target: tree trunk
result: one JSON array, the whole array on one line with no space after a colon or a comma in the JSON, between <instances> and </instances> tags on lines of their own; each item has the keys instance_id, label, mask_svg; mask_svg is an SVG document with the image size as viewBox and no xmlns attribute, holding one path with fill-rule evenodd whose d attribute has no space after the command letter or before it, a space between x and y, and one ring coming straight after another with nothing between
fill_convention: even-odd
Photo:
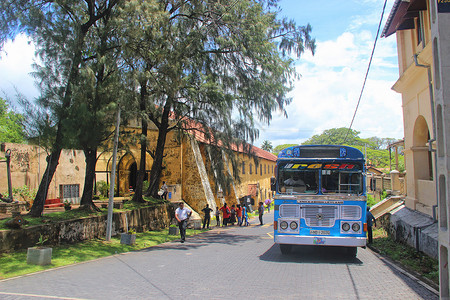
<instances>
[{"instance_id":1,"label":"tree trunk","mask_svg":"<svg viewBox=\"0 0 450 300\"><path fill-rule=\"evenodd\" d=\"M141 140L140 163L136 182L135 193L132 199L132 201L139 202L145 202L142 196L143 196L143 183L146 171L146 163L147 141L147 122L144 120L142 120L142 127Z\"/></svg>"},{"instance_id":2,"label":"tree trunk","mask_svg":"<svg viewBox=\"0 0 450 300\"><path fill-rule=\"evenodd\" d=\"M44 207L45 202L48 194L48 190L54 174L56 170L59 163L59 158L62 150L58 148L49 155L47 157L47 166L40 183L39 188L36 195L29 213L30 216L35 217L41 217Z\"/></svg>"},{"instance_id":3,"label":"tree trunk","mask_svg":"<svg viewBox=\"0 0 450 300\"><path fill-rule=\"evenodd\" d=\"M96 148L90 149L89 148L84 150L86 166L85 176L85 180L84 185L82 197L80 203L80 207L88 209L97 209L93 201L93 192L95 173L97 150Z\"/></svg>"},{"instance_id":4,"label":"tree trunk","mask_svg":"<svg viewBox=\"0 0 450 300\"><path fill-rule=\"evenodd\" d=\"M135 193L131 201L140 202L144 202L143 195L143 183L146 171L146 163L147 141L148 122L142 117L142 126L140 142L141 147L140 158L140 162L139 169L136 182ZM141 88L140 93L140 110L143 114L146 109L147 85L147 81L143 80L140 84Z\"/></svg>"},{"instance_id":5,"label":"tree trunk","mask_svg":"<svg viewBox=\"0 0 450 300\"><path fill-rule=\"evenodd\" d=\"M158 192L159 184L160 179L162 170L162 164L164 156L165 144L167 135L169 131L169 119L170 105L165 105L164 111L161 118L161 123L159 123L158 130L159 128L158 134L157 145L155 151L154 159L150 173L149 186L145 194L156 198L159 197L157 193Z\"/></svg>"}]
</instances>

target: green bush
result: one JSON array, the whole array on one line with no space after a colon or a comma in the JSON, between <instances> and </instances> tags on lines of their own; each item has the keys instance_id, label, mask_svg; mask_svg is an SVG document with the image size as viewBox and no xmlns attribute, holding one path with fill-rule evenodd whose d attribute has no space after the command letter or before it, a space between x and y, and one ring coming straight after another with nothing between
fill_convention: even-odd
<instances>
[{"instance_id":1,"label":"green bush","mask_svg":"<svg viewBox=\"0 0 450 300\"><path fill-rule=\"evenodd\" d=\"M144 192L148 189L149 185L149 181L147 180L145 181L143 181L143 189L142 187L143 191Z\"/></svg>"},{"instance_id":2,"label":"green bush","mask_svg":"<svg viewBox=\"0 0 450 300\"><path fill-rule=\"evenodd\" d=\"M109 189L110 185L104 181L102 180L97 182L97 190L100 195L100 196L104 197L108 197L109 193Z\"/></svg>"},{"instance_id":3,"label":"green bush","mask_svg":"<svg viewBox=\"0 0 450 300\"><path fill-rule=\"evenodd\" d=\"M370 207L371 207L378 203L379 201L376 200L375 197L369 194L367 194L367 206Z\"/></svg>"}]
</instances>

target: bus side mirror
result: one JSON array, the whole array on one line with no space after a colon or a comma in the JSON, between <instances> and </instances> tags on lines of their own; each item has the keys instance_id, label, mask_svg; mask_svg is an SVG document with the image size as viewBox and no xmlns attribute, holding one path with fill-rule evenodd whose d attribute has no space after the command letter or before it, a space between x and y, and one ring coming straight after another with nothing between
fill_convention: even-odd
<instances>
[{"instance_id":1,"label":"bus side mirror","mask_svg":"<svg viewBox=\"0 0 450 300\"><path fill-rule=\"evenodd\" d=\"M270 179L271 191L276 191L276 179L275 177L271 177Z\"/></svg>"}]
</instances>

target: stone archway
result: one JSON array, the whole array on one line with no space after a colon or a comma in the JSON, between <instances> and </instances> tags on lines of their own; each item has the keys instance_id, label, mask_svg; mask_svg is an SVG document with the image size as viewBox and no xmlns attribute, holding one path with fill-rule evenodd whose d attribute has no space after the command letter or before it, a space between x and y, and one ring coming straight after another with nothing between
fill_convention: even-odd
<instances>
[{"instance_id":1,"label":"stone archway","mask_svg":"<svg viewBox=\"0 0 450 300\"><path fill-rule=\"evenodd\" d=\"M137 170L137 164L135 159L133 155L129 152L127 152L119 159L117 176L117 180L118 192L120 196L125 195L130 193L130 189L134 189L136 184Z\"/></svg>"},{"instance_id":2,"label":"stone archway","mask_svg":"<svg viewBox=\"0 0 450 300\"><path fill-rule=\"evenodd\" d=\"M414 125L413 138L413 155L414 169L415 179L426 180L431 180L433 176L432 156L430 150L429 152L427 144L430 138L430 133L429 128L425 119L423 116L419 115Z\"/></svg>"}]
</instances>

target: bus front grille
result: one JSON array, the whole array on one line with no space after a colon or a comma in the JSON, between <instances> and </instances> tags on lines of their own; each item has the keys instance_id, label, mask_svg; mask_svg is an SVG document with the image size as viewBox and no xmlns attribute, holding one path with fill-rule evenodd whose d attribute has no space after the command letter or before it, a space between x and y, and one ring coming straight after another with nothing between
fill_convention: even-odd
<instances>
[{"instance_id":1,"label":"bus front grille","mask_svg":"<svg viewBox=\"0 0 450 300\"><path fill-rule=\"evenodd\" d=\"M304 219L307 226L326 227L333 227L335 222L338 208L337 206L308 206L304 205L306 206L302 206L302 218Z\"/></svg>"}]
</instances>

